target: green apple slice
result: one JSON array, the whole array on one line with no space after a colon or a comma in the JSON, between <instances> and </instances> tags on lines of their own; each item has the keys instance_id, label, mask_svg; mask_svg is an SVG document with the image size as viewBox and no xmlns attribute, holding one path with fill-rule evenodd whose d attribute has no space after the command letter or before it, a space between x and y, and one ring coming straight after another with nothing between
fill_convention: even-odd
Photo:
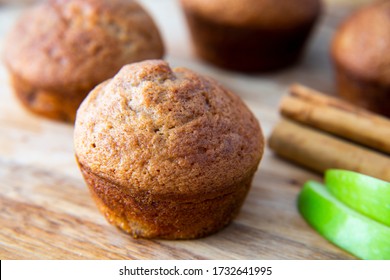
<instances>
[{"instance_id":1,"label":"green apple slice","mask_svg":"<svg viewBox=\"0 0 390 280\"><path fill-rule=\"evenodd\" d=\"M340 200L357 211L390 227L390 183L365 175L350 171L333 169L335 170L327 170L325 173L325 184L331 193Z\"/></svg>"},{"instance_id":2,"label":"green apple slice","mask_svg":"<svg viewBox=\"0 0 390 280\"><path fill-rule=\"evenodd\" d=\"M299 210L308 223L320 233L324 237L341 248L362 259L390 259L390 227L371 219L348 207L333 196L325 186L316 182L310 181L305 184L298 197L298 206Z\"/></svg>"}]
</instances>

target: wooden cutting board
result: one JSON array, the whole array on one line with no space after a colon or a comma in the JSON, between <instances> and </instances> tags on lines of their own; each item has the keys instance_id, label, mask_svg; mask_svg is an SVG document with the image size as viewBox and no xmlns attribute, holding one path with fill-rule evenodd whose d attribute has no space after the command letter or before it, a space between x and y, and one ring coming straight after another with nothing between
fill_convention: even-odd
<instances>
[{"instance_id":1,"label":"wooden cutting board","mask_svg":"<svg viewBox=\"0 0 390 280\"><path fill-rule=\"evenodd\" d=\"M259 170L256 175L250 192L241 212L234 222L218 233L203 239L187 241L171 241L134 239L107 223L92 201L74 160L72 135L73 126L42 119L32 115L24 110L15 99L9 85L5 68L0 63L0 259L352 259L355 258L326 241L306 224L297 211L296 202L297 195L303 183L310 179L321 180L320 176L275 157L268 147ZM274 125L279 119L277 108L280 97L285 94L290 83L299 82L330 93L334 92L332 72L328 54L328 45L338 23L362 1L346 1L342 4L331 1L311 40L302 62L294 67L274 74L260 75L247 75L223 71L202 63L195 57L181 11L174 0L143 0L144 4L155 18L163 34L168 54L166 58L173 66L185 66L213 77L242 97L260 120L264 133L268 137ZM21 11L20 7L0 6L0 48L6 33Z\"/></svg>"}]
</instances>

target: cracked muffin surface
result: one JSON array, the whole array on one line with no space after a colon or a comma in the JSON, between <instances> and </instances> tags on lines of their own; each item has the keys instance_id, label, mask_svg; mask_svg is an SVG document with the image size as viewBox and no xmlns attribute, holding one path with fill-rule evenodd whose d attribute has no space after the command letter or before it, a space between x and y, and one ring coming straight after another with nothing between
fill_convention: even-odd
<instances>
[{"instance_id":1,"label":"cracked muffin surface","mask_svg":"<svg viewBox=\"0 0 390 280\"><path fill-rule=\"evenodd\" d=\"M9 34L5 43L4 60L11 74L11 78L17 93L27 107L39 114L58 119L73 119L78 106L87 93L95 86L101 82L113 76L123 65L142 60L162 57L164 52L163 44L158 30L152 19L148 14L136 1L128 0L115 0L111 1L97 0L49 0L27 10L21 17ZM70 103L67 110L61 113L61 103Z\"/></svg>"},{"instance_id":2,"label":"cracked muffin surface","mask_svg":"<svg viewBox=\"0 0 390 280\"><path fill-rule=\"evenodd\" d=\"M75 131L75 149L78 162L95 198L110 221L136 236L170 238L191 238L203 236L215 231L226 225L237 213L243 202L263 152L263 138L259 123L240 98L224 88L211 78L205 77L185 68L171 69L167 63L159 60L152 60L125 66L113 79L94 89L82 104L77 115ZM114 197L109 193L115 189Z\"/></svg>"}]
</instances>

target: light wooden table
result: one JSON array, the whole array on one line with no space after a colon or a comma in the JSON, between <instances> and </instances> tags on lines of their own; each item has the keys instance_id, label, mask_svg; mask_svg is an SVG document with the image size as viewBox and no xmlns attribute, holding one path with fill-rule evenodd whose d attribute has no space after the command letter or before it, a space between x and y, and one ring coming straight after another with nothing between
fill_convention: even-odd
<instances>
[{"instance_id":1,"label":"light wooden table","mask_svg":"<svg viewBox=\"0 0 390 280\"><path fill-rule=\"evenodd\" d=\"M296 209L296 197L303 183L310 179L321 180L318 175L277 158L267 149L249 195L240 214L232 224L220 232L207 238L189 241L170 241L134 239L108 224L96 208L91 199L74 160L72 136L73 130L72 126L43 119L29 114L16 101L9 86L5 67L0 63L0 259L349 259L354 258L326 241L306 224ZM299 82L330 93L335 91L328 51L329 42L340 21L363 1L330 1L326 12L314 34L303 59L297 66L274 74L260 75L247 75L224 71L202 63L195 57L186 26L176 1L164 0L143 0L144 4L155 18L163 34L168 54L166 58L173 66L185 66L215 78L241 96L253 111L261 122L265 135L269 135L278 118L277 106L280 98L286 91L290 83ZM5 34L21 11L19 6L4 6L0 7L0 48Z\"/></svg>"}]
</instances>

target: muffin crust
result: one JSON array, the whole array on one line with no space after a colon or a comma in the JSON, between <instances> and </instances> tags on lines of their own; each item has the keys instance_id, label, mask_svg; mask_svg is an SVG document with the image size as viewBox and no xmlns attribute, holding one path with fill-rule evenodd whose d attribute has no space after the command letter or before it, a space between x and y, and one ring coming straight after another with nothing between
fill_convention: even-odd
<instances>
[{"instance_id":1,"label":"muffin crust","mask_svg":"<svg viewBox=\"0 0 390 280\"><path fill-rule=\"evenodd\" d=\"M162 57L164 50L159 33L153 21L150 17L137 2L130 0L115 0L111 1L97 0L50 0L33 7L25 12L7 37L5 48L4 59L14 82L23 81L23 85L16 91L23 101L23 96L41 95L42 90L56 98L59 104L63 101L68 104L77 99L77 105L73 110L73 114L68 114L69 121L74 119L76 110L80 102L91 89L101 82L111 77L125 64L146 59ZM45 109L39 110L32 108L34 112L45 114ZM20 90L29 87L29 92ZM39 107L44 108L45 102Z\"/></svg>"},{"instance_id":2,"label":"muffin crust","mask_svg":"<svg viewBox=\"0 0 390 280\"><path fill-rule=\"evenodd\" d=\"M331 51L335 64L338 89L340 95L346 99L358 105L385 115L390 116L390 54L389 50L390 44L390 1L377 1L372 4L362 8L345 21L336 34L333 41Z\"/></svg>"},{"instance_id":3,"label":"muffin crust","mask_svg":"<svg viewBox=\"0 0 390 280\"><path fill-rule=\"evenodd\" d=\"M228 223L237 213L244 199L263 152L263 137L258 122L242 101L236 96L209 78L201 76L185 68L171 69L167 63L157 60L127 65L111 80L94 89L83 103L78 111L75 130L75 147L77 159L86 180L101 210L108 216L110 221L135 236L169 238L194 238L215 232Z\"/></svg>"},{"instance_id":4,"label":"muffin crust","mask_svg":"<svg viewBox=\"0 0 390 280\"><path fill-rule=\"evenodd\" d=\"M321 7L320 1L306 0L291 0L275 2L271 0L215 0L211 1L207 0L181 0L182 4L188 9L199 15L219 23L231 26L239 26L246 27L249 25L253 27L280 29L288 29L292 26L298 25L306 23L308 19L316 18Z\"/></svg>"},{"instance_id":5,"label":"muffin crust","mask_svg":"<svg viewBox=\"0 0 390 280\"><path fill-rule=\"evenodd\" d=\"M321 12L321 4L319 0L280 1L276 3L270 0L251 0L237 1L231 0L225 1L219 0L213 1L199 0L180 0L188 22L197 54L203 59L222 68L247 72L278 70L293 64L299 59L306 41L314 24Z\"/></svg>"}]
</instances>

